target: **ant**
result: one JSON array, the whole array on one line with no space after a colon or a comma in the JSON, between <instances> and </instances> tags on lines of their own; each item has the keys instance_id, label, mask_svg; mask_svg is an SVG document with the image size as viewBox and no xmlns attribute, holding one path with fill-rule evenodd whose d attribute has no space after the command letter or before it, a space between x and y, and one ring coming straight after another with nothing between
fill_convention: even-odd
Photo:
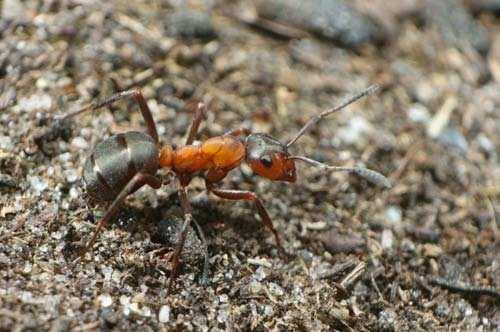
<instances>
[{"instance_id":1,"label":"ant","mask_svg":"<svg viewBox=\"0 0 500 332\"><path fill-rule=\"evenodd\" d=\"M184 146L176 147L167 144L160 146L156 125L146 101L139 89L127 90L113 95L101 102L96 102L60 117L56 123L85 112L100 109L126 97L132 97L138 104L146 125L147 133L131 131L114 135L103 141L98 143L85 164L83 176L87 192L90 197L98 201L112 202L98 224L91 239L82 250L76 261L80 260L93 246L100 232L117 212L125 198L145 185L158 189L164 182L156 175L160 168L169 169L169 174L178 180L178 193L184 216L184 222L171 258L172 266L167 292L169 294L176 275L188 228L193 222L205 247L205 261L202 281L206 280L206 274L208 263L208 253L205 239L200 227L193 218L191 205L187 197L186 189L193 177L198 175L204 178L207 192L227 200L244 200L253 202L263 223L273 234L278 248L284 252L279 235L275 229L262 201L252 191L220 189L217 185L232 170L245 161L255 173L273 181L296 182L295 162L300 161L332 171L343 171L358 175L375 184L390 188L390 181L378 172L363 167L346 167L330 166L304 156L291 155L288 150L306 131L325 117L342 109L361 98L377 91L379 86L373 85L361 92L352 96L334 108L328 109L310 119L288 143L284 144L269 135L261 133L252 133L242 128L230 131L223 135L212 137L200 143L195 143L196 135L207 110L205 103L198 103Z\"/></svg>"}]
</instances>

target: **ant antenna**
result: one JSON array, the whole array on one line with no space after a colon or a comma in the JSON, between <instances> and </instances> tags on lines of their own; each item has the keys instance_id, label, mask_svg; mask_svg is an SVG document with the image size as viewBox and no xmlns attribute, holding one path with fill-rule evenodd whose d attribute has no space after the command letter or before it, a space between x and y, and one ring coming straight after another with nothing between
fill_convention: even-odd
<instances>
[{"instance_id":1,"label":"ant antenna","mask_svg":"<svg viewBox=\"0 0 500 332\"><path fill-rule=\"evenodd\" d=\"M331 166L309 158L302 156L291 156L290 159L299 160L327 170L334 171L342 171L355 174L378 186L388 188L392 188L391 182L385 176L380 173L370 169L361 167L349 167Z\"/></svg>"},{"instance_id":2,"label":"ant antenna","mask_svg":"<svg viewBox=\"0 0 500 332\"><path fill-rule=\"evenodd\" d=\"M358 100L363 97L370 95L377 91L379 89L379 85L375 84L368 87L368 88L363 91L350 97L343 102L339 105L333 108L328 109L317 115L311 118L301 129L294 138L291 139L286 145L287 148L294 144L309 128L317 123L322 119L327 116L344 108L350 104Z\"/></svg>"}]
</instances>

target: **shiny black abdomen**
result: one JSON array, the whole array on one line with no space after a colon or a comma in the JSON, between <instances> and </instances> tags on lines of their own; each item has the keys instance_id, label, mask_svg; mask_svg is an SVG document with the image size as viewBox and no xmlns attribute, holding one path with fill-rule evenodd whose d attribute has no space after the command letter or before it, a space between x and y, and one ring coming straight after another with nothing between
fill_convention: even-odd
<instances>
[{"instance_id":1,"label":"shiny black abdomen","mask_svg":"<svg viewBox=\"0 0 500 332\"><path fill-rule=\"evenodd\" d=\"M114 135L97 145L85 164L83 176L87 192L92 198L101 201L110 201L114 199L131 179L140 171L153 175L155 175L159 167L159 152L155 143L151 137L146 134L139 132L128 132L120 134Z\"/></svg>"}]
</instances>

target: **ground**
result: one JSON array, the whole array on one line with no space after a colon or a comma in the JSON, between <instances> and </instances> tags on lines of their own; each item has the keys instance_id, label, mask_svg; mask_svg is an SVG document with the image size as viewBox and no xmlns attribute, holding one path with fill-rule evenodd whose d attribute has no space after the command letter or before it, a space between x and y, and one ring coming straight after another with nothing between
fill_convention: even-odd
<instances>
[{"instance_id":1,"label":"ground","mask_svg":"<svg viewBox=\"0 0 500 332\"><path fill-rule=\"evenodd\" d=\"M499 17L492 12L446 0L456 20L433 20L427 8L399 8L394 1L387 11L356 3L360 11L371 15L382 36L366 33L368 40L337 39L291 17L272 18L261 8L258 16L251 2L223 1L141 1L3 1L0 25L0 330L96 330L140 328L144 330L440 330L495 330L499 328L499 254L498 233L500 182L499 152L500 146L500 62ZM129 130L143 130L142 119L133 101L123 101L101 111L75 117L46 135L58 116L123 89L141 87L156 120L162 142L181 145L193 114L186 105L194 99L210 103L210 110L199 134L200 141L240 126L273 135L285 143L312 116L374 83L382 86L377 93L322 121L290 149L330 164L368 167L388 176L393 188L383 189L355 176L299 165L297 184L274 182L255 176L246 165L231 172L222 186L256 191L268 210L289 255L282 255L250 204L222 201L205 193L202 179L194 179L188 191L197 219L208 239L210 258L208 285L201 285L203 249L194 229L189 235L179 275L171 295L165 293L171 267L167 261L182 220L174 183L155 190L145 188L129 198L116 219L102 232L92 252L81 263L72 263L78 250L90 237L105 207L88 201L80 181L84 163L95 144L112 134ZM470 44L462 34L461 25L474 32Z\"/></svg>"}]
</instances>

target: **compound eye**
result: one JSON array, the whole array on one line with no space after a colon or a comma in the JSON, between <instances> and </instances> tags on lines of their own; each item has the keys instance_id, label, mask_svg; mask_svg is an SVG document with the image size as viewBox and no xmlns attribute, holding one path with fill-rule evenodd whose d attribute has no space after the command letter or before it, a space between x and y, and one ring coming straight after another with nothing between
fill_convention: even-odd
<instances>
[{"instance_id":1,"label":"compound eye","mask_svg":"<svg viewBox=\"0 0 500 332\"><path fill-rule=\"evenodd\" d=\"M262 164L266 167L268 168L272 167L273 162L272 161L271 157L267 155L264 155L259 159Z\"/></svg>"}]
</instances>

